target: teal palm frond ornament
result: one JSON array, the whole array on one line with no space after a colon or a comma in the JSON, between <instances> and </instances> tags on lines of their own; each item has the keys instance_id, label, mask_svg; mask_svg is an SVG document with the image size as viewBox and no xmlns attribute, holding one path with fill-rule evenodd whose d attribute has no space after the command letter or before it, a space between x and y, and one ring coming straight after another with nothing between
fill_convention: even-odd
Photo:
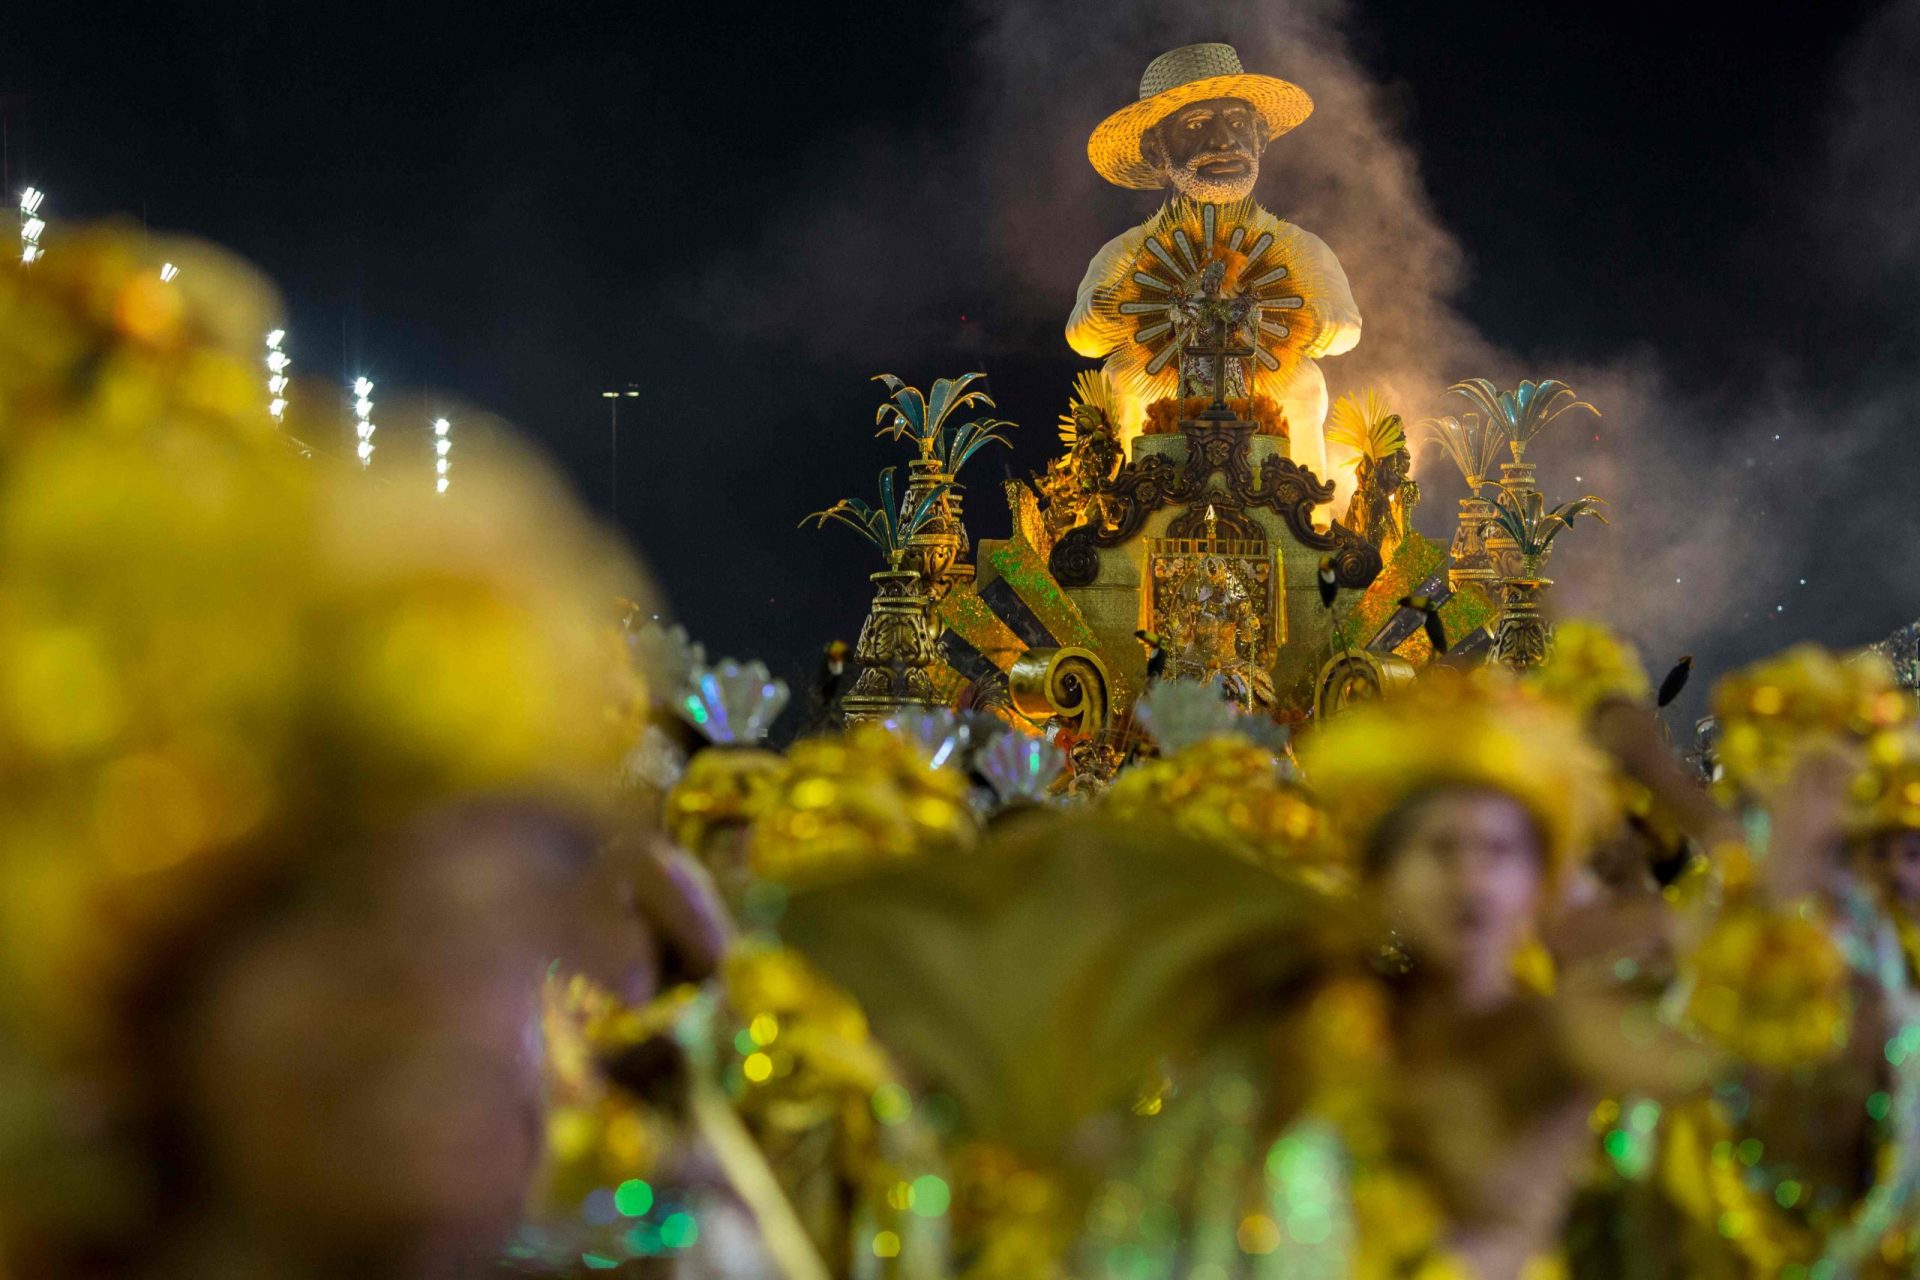
<instances>
[{"instance_id":1,"label":"teal palm frond ornament","mask_svg":"<svg viewBox=\"0 0 1920 1280\"><path fill-rule=\"evenodd\" d=\"M1537 490L1504 486L1494 500L1495 514L1485 527L1484 533L1498 529L1515 543L1522 560L1526 578L1537 577L1555 539L1579 517L1589 516L1603 524L1609 523L1601 511L1605 501L1595 496L1584 496L1547 509L1544 496Z\"/></svg>"},{"instance_id":2,"label":"teal palm frond ornament","mask_svg":"<svg viewBox=\"0 0 1920 1280\"><path fill-rule=\"evenodd\" d=\"M1474 378L1457 382L1448 391L1466 398L1492 423L1496 423L1507 438L1516 462L1522 460L1526 447L1545 426L1568 411L1584 408L1599 416L1599 411L1590 403L1579 400L1571 387L1562 381L1550 378L1537 383L1523 379L1512 391L1503 391L1487 378Z\"/></svg>"},{"instance_id":3,"label":"teal palm frond ornament","mask_svg":"<svg viewBox=\"0 0 1920 1280\"><path fill-rule=\"evenodd\" d=\"M929 394L906 384L893 374L879 374L873 380L885 383L891 395L876 409L877 434L896 440L909 439L917 446L922 462L938 462L942 473L953 476L979 450L994 442L1011 448L1011 440L1003 433L1015 423L990 417L962 423L954 419L960 411L976 404L989 410L997 406L984 388L972 385L986 376L983 372L969 372L955 379L936 379Z\"/></svg>"},{"instance_id":4,"label":"teal palm frond ornament","mask_svg":"<svg viewBox=\"0 0 1920 1280\"><path fill-rule=\"evenodd\" d=\"M1415 425L1422 439L1439 443L1461 473L1468 486L1470 496L1477 496L1498 464L1501 446L1509 442L1500 421L1482 414L1469 413L1461 416L1447 415L1423 420Z\"/></svg>"},{"instance_id":5,"label":"teal palm frond ornament","mask_svg":"<svg viewBox=\"0 0 1920 1280\"><path fill-rule=\"evenodd\" d=\"M941 498L954 487L950 482L929 487L910 510L903 510L893 482L897 468L889 467L879 472L878 505L870 505L860 498L843 498L828 508L809 514L799 523L803 527L811 520L818 529L833 521L847 526L878 548L891 568L898 568L910 538L928 524L938 510Z\"/></svg>"}]
</instances>

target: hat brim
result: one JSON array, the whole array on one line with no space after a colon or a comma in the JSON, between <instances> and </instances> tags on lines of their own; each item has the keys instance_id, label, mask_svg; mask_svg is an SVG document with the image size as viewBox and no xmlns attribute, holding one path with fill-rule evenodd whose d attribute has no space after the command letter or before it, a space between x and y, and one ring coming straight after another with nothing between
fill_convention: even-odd
<instances>
[{"instance_id":1,"label":"hat brim","mask_svg":"<svg viewBox=\"0 0 1920 1280\"><path fill-rule=\"evenodd\" d=\"M1140 140L1145 131L1177 109L1190 103L1215 98L1238 98L1248 101L1264 118L1270 139L1296 127L1312 113L1313 103L1306 91L1293 83L1270 76L1242 73L1198 79L1172 88L1116 111L1097 126L1088 142L1088 157L1099 175L1116 185L1137 189L1156 189L1163 185L1162 175L1141 155Z\"/></svg>"}]
</instances>

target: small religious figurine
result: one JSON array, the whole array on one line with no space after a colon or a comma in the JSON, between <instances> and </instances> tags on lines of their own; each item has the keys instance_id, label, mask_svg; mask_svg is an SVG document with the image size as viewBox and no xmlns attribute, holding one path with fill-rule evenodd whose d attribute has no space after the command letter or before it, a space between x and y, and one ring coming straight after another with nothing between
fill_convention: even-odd
<instances>
[{"instance_id":1,"label":"small religious figurine","mask_svg":"<svg viewBox=\"0 0 1920 1280\"><path fill-rule=\"evenodd\" d=\"M1341 264L1321 239L1272 215L1250 199L1266 144L1305 120L1313 105L1302 88L1277 78L1245 73L1232 46L1197 43L1154 58L1141 81L1139 100L1102 121L1089 140L1089 159L1104 178L1125 188L1169 190L1172 199L1153 217L1109 242L1090 262L1066 330L1069 343L1081 355L1102 359L1115 385L1115 412L1123 441L1138 435L1150 402L1183 396L1246 401L1245 418L1256 392L1277 401L1290 427L1290 457L1320 476L1327 474L1323 426L1328 406L1325 380L1314 361L1352 349L1360 335L1360 318ZM1204 354L1217 346L1235 357L1222 381Z\"/></svg>"},{"instance_id":2,"label":"small religious figurine","mask_svg":"<svg viewBox=\"0 0 1920 1280\"><path fill-rule=\"evenodd\" d=\"M1112 387L1104 372L1084 371L1076 377L1075 394L1059 423L1059 438L1069 451L1049 464L1046 474L1035 477L1035 489L1046 501L1046 528L1055 537L1086 521L1110 525L1105 487L1113 481L1125 459L1111 414Z\"/></svg>"}]
</instances>

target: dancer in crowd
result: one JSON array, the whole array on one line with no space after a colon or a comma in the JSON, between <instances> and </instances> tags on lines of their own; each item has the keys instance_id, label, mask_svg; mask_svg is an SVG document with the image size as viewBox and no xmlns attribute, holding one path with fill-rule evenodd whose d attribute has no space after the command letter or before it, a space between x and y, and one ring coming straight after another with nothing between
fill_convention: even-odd
<instances>
[{"instance_id":1,"label":"dancer in crowd","mask_svg":"<svg viewBox=\"0 0 1920 1280\"><path fill-rule=\"evenodd\" d=\"M500 469L475 464L446 497L367 482L349 465L301 458L260 404L255 369L271 293L249 270L213 250L109 229L74 233L32 271L0 274L0 779L0 1269L8 1278L459 1276L487 1267L516 1221L542 1146L538 1019L541 973L556 958L639 1000L665 970L706 968L692 909L661 889L637 846L610 857L607 780L640 695L606 624L607 600L641 595L637 573L530 458ZM165 284L154 269L161 251L187 269Z\"/></svg>"}]
</instances>

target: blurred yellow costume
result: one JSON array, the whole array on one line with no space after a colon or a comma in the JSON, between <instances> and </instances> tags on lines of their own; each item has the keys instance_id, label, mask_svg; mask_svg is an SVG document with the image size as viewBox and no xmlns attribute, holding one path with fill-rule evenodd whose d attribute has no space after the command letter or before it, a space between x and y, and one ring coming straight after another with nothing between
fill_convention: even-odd
<instances>
[{"instance_id":1,"label":"blurred yellow costume","mask_svg":"<svg viewBox=\"0 0 1920 1280\"><path fill-rule=\"evenodd\" d=\"M262 885L324 877L336 859L445 804L509 792L593 815L644 702L605 612L615 594L644 599L636 570L530 459L499 469L475 463L448 495L369 482L358 470L300 458L265 410L258 356L274 307L271 288L245 266L211 248L101 227L65 236L32 269L0 271L0 809L0 1095L0 1273L52 1242L105 1257L151 1228L153 1172L140 1128L153 1084L129 1015L160 960L239 927ZM183 270L169 283L157 273L161 252Z\"/></svg>"}]
</instances>

